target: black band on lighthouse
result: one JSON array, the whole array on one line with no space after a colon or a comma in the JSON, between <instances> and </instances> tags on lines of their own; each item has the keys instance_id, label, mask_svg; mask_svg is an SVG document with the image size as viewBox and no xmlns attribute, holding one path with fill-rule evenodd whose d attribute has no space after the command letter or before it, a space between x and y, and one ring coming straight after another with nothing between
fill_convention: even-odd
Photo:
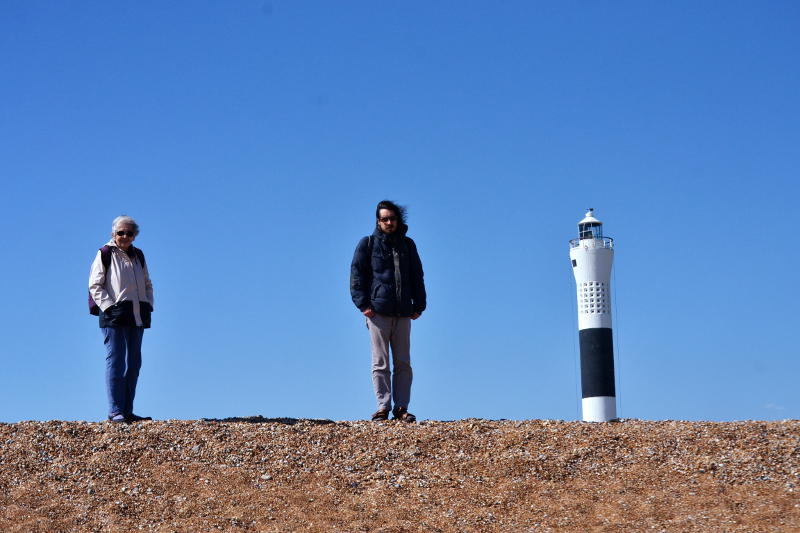
<instances>
[{"instance_id":1,"label":"black band on lighthouse","mask_svg":"<svg viewBox=\"0 0 800 533\"><path fill-rule=\"evenodd\" d=\"M581 369L582 397L586 398L600 396L615 396L613 348L612 330L608 328L591 328L579 330Z\"/></svg>"}]
</instances>

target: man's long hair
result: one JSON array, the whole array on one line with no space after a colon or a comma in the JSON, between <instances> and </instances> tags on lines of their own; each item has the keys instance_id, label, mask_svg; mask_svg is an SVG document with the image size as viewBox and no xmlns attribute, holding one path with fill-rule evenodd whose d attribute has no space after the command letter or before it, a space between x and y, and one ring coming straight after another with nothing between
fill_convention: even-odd
<instances>
[{"instance_id":1,"label":"man's long hair","mask_svg":"<svg viewBox=\"0 0 800 533\"><path fill-rule=\"evenodd\" d=\"M377 204L376 211L376 223L377 225L377 220L380 216L379 214L381 209L385 209L390 210L394 212L398 218L401 224L406 224L406 207L398 205L393 202L389 200L383 200Z\"/></svg>"}]
</instances>

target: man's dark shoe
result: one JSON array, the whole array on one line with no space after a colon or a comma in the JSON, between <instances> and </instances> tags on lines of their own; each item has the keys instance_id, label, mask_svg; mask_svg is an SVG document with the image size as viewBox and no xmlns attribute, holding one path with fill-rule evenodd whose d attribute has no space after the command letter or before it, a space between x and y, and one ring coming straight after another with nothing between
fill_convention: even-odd
<instances>
[{"instance_id":1,"label":"man's dark shoe","mask_svg":"<svg viewBox=\"0 0 800 533\"><path fill-rule=\"evenodd\" d=\"M382 409L377 411L372 415L371 420L374 421L379 421L388 420L389 412L389 411L385 409Z\"/></svg>"},{"instance_id":2,"label":"man's dark shoe","mask_svg":"<svg viewBox=\"0 0 800 533\"><path fill-rule=\"evenodd\" d=\"M123 415L121 414L118 414L114 415L110 415L108 416L108 420L112 423L118 424L121 423L127 423L129 422L127 418Z\"/></svg>"},{"instance_id":3,"label":"man's dark shoe","mask_svg":"<svg viewBox=\"0 0 800 533\"><path fill-rule=\"evenodd\" d=\"M399 408L395 408L392 412L394 420L399 420L405 422L416 422L416 418L413 414L409 413L405 407L401 407Z\"/></svg>"},{"instance_id":4,"label":"man's dark shoe","mask_svg":"<svg viewBox=\"0 0 800 533\"><path fill-rule=\"evenodd\" d=\"M150 421L151 421L153 417L141 416L134 414L130 414L125 417L128 422Z\"/></svg>"}]
</instances>

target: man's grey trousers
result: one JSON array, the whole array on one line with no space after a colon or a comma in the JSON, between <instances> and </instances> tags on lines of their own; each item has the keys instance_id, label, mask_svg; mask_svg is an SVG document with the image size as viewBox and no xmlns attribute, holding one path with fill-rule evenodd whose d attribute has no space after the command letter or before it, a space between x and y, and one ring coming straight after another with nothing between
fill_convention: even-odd
<instances>
[{"instance_id":1,"label":"man's grey trousers","mask_svg":"<svg viewBox=\"0 0 800 533\"><path fill-rule=\"evenodd\" d=\"M378 410L392 410L392 396L395 408L407 408L410 400L410 392L413 375L410 363L410 343L411 319L407 317L396 317L377 314L372 318L367 318L366 322L370 333L372 352L372 377ZM391 374L389 364L390 346L393 366Z\"/></svg>"}]
</instances>

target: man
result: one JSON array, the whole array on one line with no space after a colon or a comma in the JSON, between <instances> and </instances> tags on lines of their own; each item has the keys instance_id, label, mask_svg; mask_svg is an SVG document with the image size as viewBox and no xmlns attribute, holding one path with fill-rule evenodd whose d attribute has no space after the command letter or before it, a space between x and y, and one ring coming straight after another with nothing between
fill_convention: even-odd
<instances>
[{"instance_id":1,"label":"man","mask_svg":"<svg viewBox=\"0 0 800 533\"><path fill-rule=\"evenodd\" d=\"M108 419L114 423L126 423L152 419L134 414L133 404L141 363L141 346L144 329L150 327L153 304L153 289L143 253L132 244L139 232L139 227L132 217L121 215L112 222L112 239L98 251L91 268L89 283L90 296L96 306L91 312L99 315L99 324L103 335L106 352L106 383L109 406Z\"/></svg>"},{"instance_id":2,"label":"man","mask_svg":"<svg viewBox=\"0 0 800 533\"><path fill-rule=\"evenodd\" d=\"M416 320L427 307L422 265L414 241L407 237L406 209L386 199L376 206L376 227L372 235L361 239L357 245L351 265L350 289L353 302L365 317L370 334L372 350L372 378L378 409L372 416L372 420L387 420L390 410L395 419L412 423L417 419L408 410L413 373L410 363L410 340L411 320ZM393 365L393 376L389 368L389 352L390 346Z\"/></svg>"}]
</instances>

